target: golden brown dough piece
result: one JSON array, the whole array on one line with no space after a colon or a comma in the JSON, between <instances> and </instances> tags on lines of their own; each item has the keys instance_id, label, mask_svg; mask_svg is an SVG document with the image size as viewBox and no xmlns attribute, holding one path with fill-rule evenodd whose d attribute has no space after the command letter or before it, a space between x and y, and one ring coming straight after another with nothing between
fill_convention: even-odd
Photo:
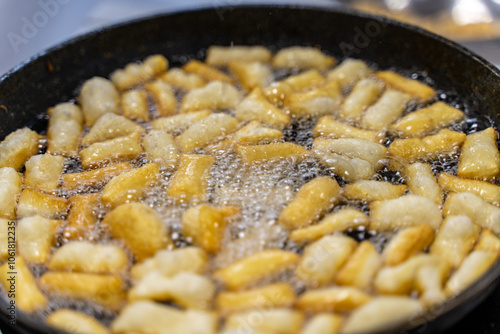
<instances>
[{"instance_id":1,"label":"golden brown dough piece","mask_svg":"<svg viewBox=\"0 0 500 334\"><path fill-rule=\"evenodd\" d=\"M110 334L110 330L94 318L86 314L81 312L68 309L59 309L52 313L47 317L46 322L49 325L60 330L68 332L75 332L83 334Z\"/></svg>"},{"instance_id":2,"label":"golden brown dough piece","mask_svg":"<svg viewBox=\"0 0 500 334\"><path fill-rule=\"evenodd\" d=\"M83 116L81 108L71 103L61 103L52 108L49 109L49 121L47 133L47 153L54 154L59 154L65 156L73 157L77 155L78 147L83 128Z\"/></svg>"},{"instance_id":3,"label":"golden brown dough piece","mask_svg":"<svg viewBox=\"0 0 500 334\"><path fill-rule=\"evenodd\" d=\"M78 97L78 101L81 107L83 114L86 127L87 126L91 126L102 116L107 113L112 113L119 114L119 94L112 82L102 77L93 77L85 82Z\"/></svg>"},{"instance_id":4,"label":"golden brown dough piece","mask_svg":"<svg viewBox=\"0 0 500 334\"><path fill-rule=\"evenodd\" d=\"M6 136L4 140L0 144L0 167L11 167L17 170L21 169L29 158L37 153L39 149L38 143L40 136L35 132L26 127L15 131Z\"/></svg>"},{"instance_id":5,"label":"golden brown dough piece","mask_svg":"<svg viewBox=\"0 0 500 334\"><path fill-rule=\"evenodd\" d=\"M224 268L216 270L212 275L230 289L234 290L254 284L266 278L286 270L294 267L301 258L294 252L271 249L258 252L254 254L245 257L235 262Z\"/></svg>"},{"instance_id":6,"label":"golden brown dough piece","mask_svg":"<svg viewBox=\"0 0 500 334\"><path fill-rule=\"evenodd\" d=\"M116 176L107 183L102 192L101 199L101 203L115 207L124 203L140 199L148 189L156 183L160 176L159 166L155 163L148 163L139 168L128 171Z\"/></svg>"},{"instance_id":7,"label":"golden brown dough piece","mask_svg":"<svg viewBox=\"0 0 500 334\"><path fill-rule=\"evenodd\" d=\"M171 246L172 244L165 225L157 213L147 205L135 202L121 205L106 214L102 222L102 226L115 238L121 240L132 253L137 260L143 260L155 254L156 251Z\"/></svg>"},{"instance_id":8,"label":"golden brown dough piece","mask_svg":"<svg viewBox=\"0 0 500 334\"><path fill-rule=\"evenodd\" d=\"M209 253L215 253L219 251L221 247L223 239L225 235L227 225L238 216L240 212L239 208L233 206L215 207L204 204L198 206L192 207L184 212L182 219L182 230L185 236L192 238L194 244L198 245L204 249Z\"/></svg>"},{"instance_id":9,"label":"golden brown dough piece","mask_svg":"<svg viewBox=\"0 0 500 334\"><path fill-rule=\"evenodd\" d=\"M194 154L182 154L180 164L178 170L174 175L170 186L167 191L167 195L177 200L190 202L191 201L206 201L207 197L207 178L208 180L210 170L215 161L214 157L208 155Z\"/></svg>"},{"instance_id":10,"label":"golden brown dough piece","mask_svg":"<svg viewBox=\"0 0 500 334\"><path fill-rule=\"evenodd\" d=\"M48 304L49 300L38 286L37 282L30 269L26 263L23 257L19 256L15 258L15 266L17 274L14 280L12 280L11 268L8 262L4 263L0 268L0 283L8 294L15 294L15 303L20 310L27 313L30 313L44 309Z\"/></svg>"},{"instance_id":11,"label":"golden brown dough piece","mask_svg":"<svg viewBox=\"0 0 500 334\"><path fill-rule=\"evenodd\" d=\"M0 217L10 219L14 219L16 216L16 212L17 200L21 192L23 181L22 177L14 168L10 167L2 167L0 170Z\"/></svg>"},{"instance_id":12,"label":"golden brown dough piece","mask_svg":"<svg viewBox=\"0 0 500 334\"><path fill-rule=\"evenodd\" d=\"M340 198L342 189L334 179L327 177L318 177L302 186L297 193L294 198L280 214L278 220L279 223L291 228L303 227L309 225L320 218L321 215L329 210Z\"/></svg>"},{"instance_id":13,"label":"golden brown dough piece","mask_svg":"<svg viewBox=\"0 0 500 334\"><path fill-rule=\"evenodd\" d=\"M476 133L474 133L466 136L461 152L460 158L458 164L457 175L461 177L473 178L490 180L491 178L500 175L500 153L497 146L497 132L491 127L487 129Z\"/></svg>"}]
</instances>

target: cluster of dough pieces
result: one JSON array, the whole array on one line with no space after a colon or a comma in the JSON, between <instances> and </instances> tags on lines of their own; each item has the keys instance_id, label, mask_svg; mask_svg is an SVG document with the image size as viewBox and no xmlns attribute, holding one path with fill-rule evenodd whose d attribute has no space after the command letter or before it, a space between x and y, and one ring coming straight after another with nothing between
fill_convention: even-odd
<instances>
[{"instance_id":1,"label":"cluster of dough pieces","mask_svg":"<svg viewBox=\"0 0 500 334\"><path fill-rule=\"evenodd\" d=\"M26 313L46 312L52 298L89 302L118 315L106 326L91 316L68 308L54 310L45 322L59 329L81 333L125 333L270 334L355 333L380 329L399 321L405 322L464 290L491 267L500 253L500 187L495 183L500 174L500 159L496 132L492 127L469 135L449 129L465 117L462 111L437 100L434 88L391 71L375 71L361 60L347 59L337 65L335 59L311 47L289 47L272 54L266 47L210 47L205 62L191 60L181 68L168 68L167 58L157 54L112 73L109 78L95 77L84 82L76 103L63 103L49 109L49 125L44 137L25 127L12 133L0 144L0 231L0 282L8 291L8 222L16 221L17 306ZM211 261L221 248L229 226L241 217L238 206L212 206L208 181L212 169L217 167L216 152L232 150L242 167L286 159L294 164L311 157L347 184L342 187L332 176L319 176L302 185L281 212L276 212L277 224L288 230L288 242L296 248L260 250L219 269ZM193 245L176 249L169 231L154 207L141 202L148 190L167 177L166 197L187 207L182 216L182 235ZM314 120L312 148L284 141L284 129L302 117ZM381 250L369 240L358 242L342 232L361 229L393 235ZM432 161L445 156L459 156L456 173L432 173ZM401 174L406 184L395 184L375 178L383 167ZM291 75L277 82L273 76L276 69L290 70ZM345 202L369 204L369 215L354 206L338 205ZM67 172L68 161L80 163L81 170ZM98 241L103 232L112 242ZM43 272L34 276L33 267Z\"/></svg>"}]
</instances>

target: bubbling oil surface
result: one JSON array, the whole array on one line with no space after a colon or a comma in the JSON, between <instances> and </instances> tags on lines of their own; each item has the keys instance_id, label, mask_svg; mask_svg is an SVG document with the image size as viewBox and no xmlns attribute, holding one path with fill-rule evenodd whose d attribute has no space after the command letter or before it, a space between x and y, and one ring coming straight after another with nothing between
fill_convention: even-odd
<instances>
[{"instance_id":1,"label":"bubbling oil surface","mask_svg":"<svg viewBox=\"0 0 500 334\"><path fill-rule=\"evenodd\" d=\"M329 176L336 179L342 187L346 182L320 163L315 157L310 156L299 162L288 159L267 161L250 165L243 163L239 157L232 149L216 150L216 146L212 145L197 153L213 152L216 162L210 172L208 183L209 203L216 206L234 205L241 209L241 217L229 226L225 234L222 248L211 260L211 268L215 269L224 267L243 257L265 249L279 248L302 253L304 248L288 240L289 231L277 223L278 215L292 199L299 188L306 183L319 176ZM163 220L176 247L183 247L191 245L193 241L183 235L181 229L181 216L191 204L175 202L166 195L174 174L173 170L163 170L160 181L146 192L142 201L155 210ZM49 306L45 309L34 314L42 319L55 310L67 307L92 315L108 326L116 314L108 309L93 303L51 296ZM313 140L312 131L318 119L304 118L294 118L291 124L283 132L285 141L296 143L310 150ZM380 253L395 232L374 232L362 226L343 233L358 241L370 240ZM470 134L494 125L491 119L484 116L470 116L463 121L449 126L450 129ZM443 154L431 161L432 172L436 175L441 172L456 174L459 154ZM95 208L99 219L95 229L88 232L84 239L104 244L121 244L100 229L99 223L107 212L106 208ZM405 180L399 172L395 172L383 167L373 178L379 181L386 181L396 184L404 184ZM330 210L333 212L346 207L357 208L368 214L369 206L365 201L344 199ZM73 191L59 189L56 195L67 198L77 193L82 194L100 192L104 186L80 187ZM445 100L448 104L463 109L470 115L476 112L461 104L459 97L452 101L453 92L438 91L438 100ZM305 288L287 271L276 277L270 277L269 281L289 281L299 293ZM83 171L80 160L76 158L66 159L64 173L74 173ZM283 79L292 74L297 74L299 70L277 70L274 74L274 81ZM432 79L425 73L411 73L410 77L432 85ZM44 266L34 265L30 268L37 279L48 269ZM149 109L153 118L158 114L154 103L150 100ZM415 103L408 105L405 114L423 106ZM130 162L139 167L148 161L143 158ZM60 236L54 250L69 241ZM175 89L177 98L180 102L185 92L181 89ZM395 138L388 136L381 142L387 147ZM46 142L40 142L40 153L44 153ZM148 130L152 128L149 122L139 123ZM124 274L125 283L130 287L131 283L128 276ZM129 266L135 264L131 259ZM224 111L231 114L231 110ZM497 178L496 184L500 184Z\"/></svg>"}]
</instances>

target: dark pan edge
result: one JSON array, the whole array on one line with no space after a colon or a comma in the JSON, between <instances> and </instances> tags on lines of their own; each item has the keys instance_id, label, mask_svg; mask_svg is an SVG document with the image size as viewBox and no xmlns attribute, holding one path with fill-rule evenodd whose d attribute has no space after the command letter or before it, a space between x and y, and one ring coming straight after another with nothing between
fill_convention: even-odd
<instances>
[{"instance_id":1,"label":"dark pan edge","mask_svg":"<svg viewBox=\"0 0 500 334\"><path fill-rule=\"evenodd\" d=\"M105 26L64 41L54 46L41 51L37 53L28 59L15 66L4 74L0 76L0 83L15 73L26 67L31 63L39 59L66 48L71 45L77 44L84 40L92 38L100 34L105 33L110 30L115 30L133 24L139 24L165 16L193 12L197 12L229 8L230 11L236 8L241 9L255 9L253 8L263 9L267 8L272 9L292 9L317 10L354 15L368 19L372 19L390 24L414 31L443 43L470 57L493 72L500 78L500 69L473 51L465 47L458 43L418 26L398 21L384 16L366 12L341 6L326 7L319 5L306 5L302 4L292 5L280 5L259 4L255 5L238 5L226 7L208 6L203 6L178 10L167 11L139 18L129 20Z\"/></svg>"}]
</instances>

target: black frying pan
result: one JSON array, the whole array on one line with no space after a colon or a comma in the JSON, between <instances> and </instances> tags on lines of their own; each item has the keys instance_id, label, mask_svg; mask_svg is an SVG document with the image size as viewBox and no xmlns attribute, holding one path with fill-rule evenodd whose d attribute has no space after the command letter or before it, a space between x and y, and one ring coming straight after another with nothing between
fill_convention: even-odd
<instances>
[{"instance_id":1,"label":"black frying pan","mask_svg":"<svg viewBox=\"0 0 500 334\"><path fill-rule=\"evenodd\" d=\"M203 59L207 46L238 44L249 45L262 44L274 50L291 45L321 46L322 50L341 59L350 56L376 63L383 69L397 69L406 74L429 75L431 85L442 89L441 99L454 104L480 120L480 130L494 123L500 124L500 73L498 69L473 53L451 42L418 28L375 16L350 11L312 8L262 7L224 7L158 16L104 29L71 41L37 57L18 69L7 74L0 79L0 102L8 111L0 111L0 139L17 128L28 125L38 131L46 127L44 116L47 108L60 102L74 99L82 82L95 75L107 76L115 69L154 53L166 54L172 66L178 66L193 58ZM500 277L500 263L497 263L489 272L459 296L424 316L392 329L395 333L412 326L412 333L429 333L442 332L463 318L495 289ZM500 290L495 290L496 299L491 298L456 327L453 332L497 333L499 329L491 331L491 322L497 321L496 326L500 326L498 318ZM38 321L17 312L17 327L1 329L23 333L58 333ZM6 302L1 300L1 318L5 324ZM464 131L474 131L465 127Z\"/></svg>"}]
</instances>

